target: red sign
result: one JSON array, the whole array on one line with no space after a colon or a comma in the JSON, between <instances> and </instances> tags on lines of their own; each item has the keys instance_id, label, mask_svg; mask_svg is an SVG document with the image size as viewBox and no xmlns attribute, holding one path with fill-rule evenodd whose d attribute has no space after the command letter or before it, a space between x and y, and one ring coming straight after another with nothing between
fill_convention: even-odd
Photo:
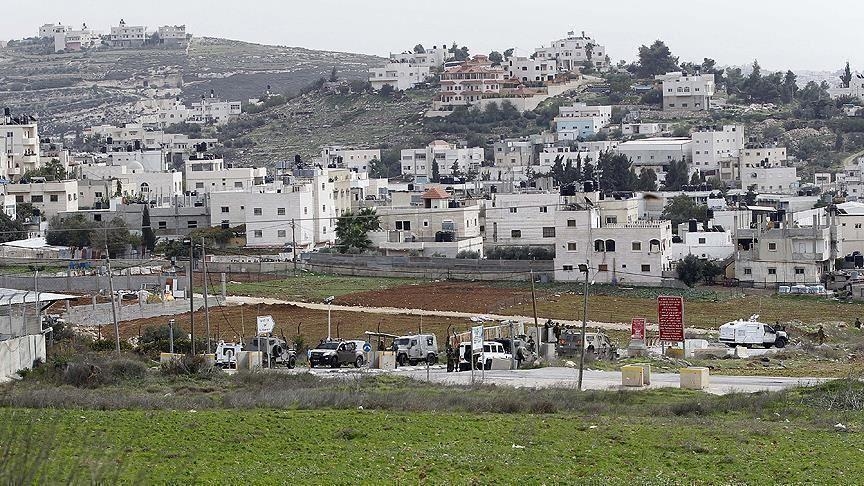
<instances>
[{"instance_id":1,"label":"red sign","mask_svg":"<svg viewBox=\"0 0 864 486\"><path fill-rule=\"evenodd\" d=\"M671 296L658 296L658 319L660 340L667 342L684 342L683 308L683 297Z\"/></svg>"},{"instance_id":2,"label":"red sign","mask_svg":"<svg viewBox=\"0 0 864 486\"><path fill-rule=\"evenodd\" d=\"M631 324L631 340L645 340L645 330L646 322L644 318L633 318Z\"/></svg>"}]
</instances>

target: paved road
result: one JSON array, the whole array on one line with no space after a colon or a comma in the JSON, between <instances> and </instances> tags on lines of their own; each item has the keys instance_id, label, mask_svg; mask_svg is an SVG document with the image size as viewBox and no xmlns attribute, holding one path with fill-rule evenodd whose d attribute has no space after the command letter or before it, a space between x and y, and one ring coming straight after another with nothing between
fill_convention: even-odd
<instances>
[{"instance_id":1,"label":"paved road","mask_svg":"<svg viewBox=\"0 0 864 486\"><path fill-rule=\"evenodd\" d=\"M530 370L474 372L475 383L491 384L519 388L575 388L578 383L578 369L555 367L548 367ZM805 378L730 376L715 375L709 378L709 393L720 395L736 392L778 391L795 387L816 385L829 380L822 378ZM299 371L325 376L338 376L355 375L359 373L392 373L409 377L421 381L427 381L427 370L421 366L401 368L392 372L376 370L358 370L346 368L335 370L325 368ZM639 390L621 386L621 372L587 370L583 377L583 388L596 390L619 389ZM472 372L447 373L442 365L431 367L428 373L429 380L436 383L452 385L470 385ZM680 376L674 373L652 373L650 385L641 389L679 388Z\"/></svg>"}]
</instances>

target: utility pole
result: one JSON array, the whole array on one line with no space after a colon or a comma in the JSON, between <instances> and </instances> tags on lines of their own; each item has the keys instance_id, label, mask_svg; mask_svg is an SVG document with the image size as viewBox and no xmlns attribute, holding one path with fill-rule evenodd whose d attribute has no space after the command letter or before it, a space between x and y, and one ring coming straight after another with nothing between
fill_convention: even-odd
<instances>
[{"instance_id":1,"label":"utility pole","mask_svg":"<svg viewBox=\"0 0 864 486\"><path fill-rule=\"evenodd\" d=\"M206 262L206 257L205 240L203 236L201 239L202 243L202 266L204 282L204 301L205 317L207 340L207 353L210 354L212 349L211 342L211 337L210 320L208 302L208 280Z\"/></svg>"},{"instance_id":2,"label":"utility pole","mask_svg":"<svg viewBox=\"0 0 864 486\"><path fill-rule=\"evenodd\" d=\"M579 364L578 387L578 391L582 391L585 353L586 331L588 315L588 304L589 276L590 268L586 263L585 268L585 281L583 305L583 316L581 328L580 360Z\"/></svg>"},{"instance_id":3,"label":"utility pole","mask_svg":"<svg viewBox=\"0 0 864 486\"><path fill-rule=\"evenodd\" d=\"M297 264L297 257L296 252L297 248L296 231L296 224L295 219L292 218L291 222L292 232L292 251L293 269L294 277L296 278L298 274Z\"/></svg>"},{"instance_id":4,"label":"utility pole","mask_svg":"<svg viewBox=\"0 0 864 486\"><path fill-rule=\"evenodd\" d=\"M537 341L535 345L536 349L536 357L539 357L540 353L540 348L542 343L542 339L540 333L539 323L538 319L536 303L535 283L533 267L530 272L531 284L531 288L532 302L534 322L535 326L535 330L537 337Z\"/></svg>"},{"instance_id":5,"label":"utility pole","mask_svg":"<svg viewBox=\"0 0 864 486\"><path fill-rule=\"evenodd\" d=\"M191 353L194 357L195 352L194 311L193 275L194 251L194 242L190 239L184 241L184 243L188 242L189 252L189 287L188 291L189 295L190 311L190 321Z\"/></svg>"},{"instance_id":6,"label":"utility pole","mask_svg":"<svg viewBox=\"0 0 864 486\"><path fill-rule=\"evenodd\" d=\"M113 322L114 326L116 346L116 351L119 357L121 353L120 341L119 326L115 304L115 298L113 282L113 276L110 259L107 243L105 247L106 255L106 263L108 274L111 305Z\"/></svg>"}]
</instances>

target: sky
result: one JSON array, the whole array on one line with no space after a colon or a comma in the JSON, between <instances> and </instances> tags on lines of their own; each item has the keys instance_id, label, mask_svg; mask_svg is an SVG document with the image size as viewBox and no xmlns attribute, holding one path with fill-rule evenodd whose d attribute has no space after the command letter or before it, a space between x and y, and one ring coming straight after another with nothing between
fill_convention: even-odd
<instances>
[{"instance_id":1,"label":"sky","mask_svg":"<svg viewBox=\"0 0 864 486\"><path fill-rule=\"evenodd\" d=\"M831 0L815 4L801 0L723 0L663 0L659 2L554 0L400 0L254 0L151 0L131 3L102 0L37 0L38 8L0 8L0 40L33 36L41 24L59 22L78 27L85 20L89 27L106 32L123 17L129 25L185 24L192 35L219 37L260 43L382 55L410 49L419 42L427 46L456 42L469 47L476 54L515 47L517 54L526 55L571 31L585 32L606 48L613 61L636 59L638 46L662 39L682 61L700 61L709 56L722 66L751 64L756 58L765 70L838 70L847 62L864 71L864 53L858 32L864 21L864 9L858 0ZM5 5L13 0L0 0Z\"/></svg>"}]
</instances>

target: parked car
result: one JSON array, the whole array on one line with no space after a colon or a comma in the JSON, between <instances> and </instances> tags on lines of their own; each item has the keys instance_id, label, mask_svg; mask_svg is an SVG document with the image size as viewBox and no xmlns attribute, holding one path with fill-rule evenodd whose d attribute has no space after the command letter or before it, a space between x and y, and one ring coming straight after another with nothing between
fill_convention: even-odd
<instances>
[{"instance_id":1,"label":"parked car","mask_svg":"<svg viewBox=\"0 0 864 486\"><path fill-rule=\"evenodd\" d=\"M310 352L310 364L312 367L321 366L329 366L333 368L337 368L347 364L353 364L356 368L360 368L365 362L362 355L358 356L356 343L351 341L332 341L322 343Z\"/></svg>"},{"instance_id":2,"label":"parked car","mask_svg":"<svg viewBox=\"0 0 864 486\"><path fill-rule=\"evenodd\" d=\"M784 348L788 341L788 334L782 327L765 324L757 321L758 316L753 316L749 321L739 320L727 323L721 326L719 339L721 343L731 347L742 346L748 347L756 345L761 346L767 349L773 347Z\"/></svg>"},{"instance_id":3,"label":"parked car","mask_svg":"<svg viewBox=\"0 0 864 486\"><path fill-rule=\"evenodd\" d=\"M580 329L568 328L562 331L556 347L557 354L560 356L577 356L581 351L581 346L584 342L586 352L592 354L598 359L614 359L617 355L617 349L605 333L599 332L586 332L584 341L581 339L582 334Z\"/></svg>"},{"instance_id":4,"label":"parked car","mask_svg":"<svg viewBox=\"0 0 864 486\"><path fill-rule=\"evenodd\" d=\"M426 362L430 364L437 364L439 353L437 343L437 337L433 334L418 334L420 335L404 336L400 337L394 340L394 350L396 353L397 364L400 366L415 365L420 362Z\"/></svg>"},{"instance_id":5,"label":"parked car","mask_svg":"<svg viewBox=\"0 0 864 486\"><path fill-rule=\"evenodd\" d=\"M490 370L510 369L512 355L506 351L502 343L495 341L484 341L482 353L475 353L472 357L471 342L461 342L459 348L459 371L468 371L472 369L472 362L474 369L481 370L481 369Z\"/></svg>"}]
</instances>

